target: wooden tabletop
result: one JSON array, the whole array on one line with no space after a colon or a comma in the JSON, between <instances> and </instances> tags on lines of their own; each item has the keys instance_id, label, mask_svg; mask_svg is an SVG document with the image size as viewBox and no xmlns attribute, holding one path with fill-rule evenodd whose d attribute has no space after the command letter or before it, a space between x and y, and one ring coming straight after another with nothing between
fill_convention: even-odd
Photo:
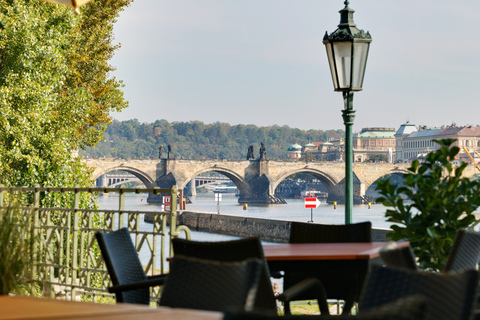
<instances>
[{"instance_id":1,"label":"wooden tabletop","mask_svg":"<svg viewBox=\"0 0 480 320\"><path fill-rule=\"evenodd\" d=\"M118 304L112 305L91 303L87 302L75 302L43 298L24 297L16 296L0 296L0 320L41 319L47 319L58 320L62 319L93 320L134 320L143 319L147 320L151 319L188 320L222 320L223 314L219 312L214 312L197 310L177 309L162 307L152 308L147 306L132 304Z\"/></svg>"},{"instance_id":2,"label":"wooden tabletop","mask_svg":"<svg viewBox=\"0 0 480 320\"><path fill-rule=\"evenodd\" d=\"M379 256L379 251L385 244L385 242L372 242L370 243L305 243L285 244L263 245L264 254L267 261L314 260L364 260L373 259ZM399 242L398 245L402 247L410 244L407 242Z\"/></svg>"}]
</instances>

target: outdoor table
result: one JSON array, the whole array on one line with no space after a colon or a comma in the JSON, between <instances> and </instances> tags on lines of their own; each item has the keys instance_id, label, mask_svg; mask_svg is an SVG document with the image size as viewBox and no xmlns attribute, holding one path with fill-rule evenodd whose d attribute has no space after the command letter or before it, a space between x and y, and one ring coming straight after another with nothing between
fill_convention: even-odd
<instances>
[{"instance_id":1,"label":"outdoor table","mask_svg":"<svg viewBox=\"0 0 480 320\"><path fill-rule=\"evenodd\" d=\"M55 319L100 320L134 320L143 319L148 320L152 319L187 320L219 320L223 319L223 313L217 312L198 310L163 307L159 307L153 308L145 305L129 304L120 303L111 305L86 302L76 302L53 299L16 296L0 296L0 320L31 319Z\"/></svg>"},{"instance_id":2,"label":"outdoor table","mask_svg":"<svg viewBox=\"0 0 480 320\"><path fill-rule=\"evenodd\" d=\"M358 281L357 288L361 289L370 265L376 263L382 263L380 256L380 250L385 244L385 242L372 242L370 243L303 243L263 245L264 254L271 272L282 271L303 271L307 272L314 271L318 272L325 271L353 271L357 272ZM398 242L399 247L408 246L410 242Z\"/></svg>"}]
</instances>

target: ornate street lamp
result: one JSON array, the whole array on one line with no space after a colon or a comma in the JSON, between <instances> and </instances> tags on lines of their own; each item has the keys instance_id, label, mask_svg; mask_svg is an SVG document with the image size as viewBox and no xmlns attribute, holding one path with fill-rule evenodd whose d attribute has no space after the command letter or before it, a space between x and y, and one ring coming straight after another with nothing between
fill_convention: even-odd
<instances>
[{"instance_id":1,"label":"ornate street lamp","mask_svg":"<svg viewBox=\"0 0 480 320\"><path fill-rule=\"evenodd\" d=\"M322 42L325 44L335 91L342 91L344 102L343 118L346 130L345 131L345 224L352 224L353 198L353 173L352 164L353 160L352 139L352 127L354 122L355 112L353 109L353 92L362 90L363 81L370 44L372 39L369 33L362 30L357 29L353 19L354 10L348 7L349 1L344 1L345 7L339 11L341 16L340 23L337 30L330 34L326 33Z\"/></svg>"}]
</instances>

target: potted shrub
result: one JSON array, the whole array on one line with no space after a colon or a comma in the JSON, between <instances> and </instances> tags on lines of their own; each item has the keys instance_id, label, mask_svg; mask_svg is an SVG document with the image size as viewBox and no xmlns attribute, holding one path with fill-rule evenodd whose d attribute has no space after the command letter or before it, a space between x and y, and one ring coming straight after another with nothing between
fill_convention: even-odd
<instances>
[{"instance_id":1,"label":"potted shrub","mask_svg":"<svg viewBox=\"0 0 480 320\"><path fill-rule=\"evenodd\" d=\"M408 169L410 173L404 175L404 184L396 185L390 184L390 178L377 182L376 189L381 195L376 201L387 207L386 215L387 221L395 223L391 227L393 231L386 236L395 241L406 240L410 242L421 269L436 271L443 270L458 229L472 229L477 223L473 213L480 205L480 181L476 179L471 179L461 176L468 164L453 165L453 160L459 152L459 148L451 145L456 141L449 138L435 142L440 144L440 148L428 154L425 160L421 163L417 160L413 161Z\"/></svg>"}]
</instances>

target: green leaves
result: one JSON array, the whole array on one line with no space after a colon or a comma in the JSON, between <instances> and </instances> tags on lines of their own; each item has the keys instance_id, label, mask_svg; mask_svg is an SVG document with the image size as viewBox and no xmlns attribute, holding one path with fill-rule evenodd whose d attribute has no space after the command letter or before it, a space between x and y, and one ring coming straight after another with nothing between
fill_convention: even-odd
<instances>
[{"instance_id":1,"label":"green leaves","mask_svg":"<svg viewBox=\"0 0 480 320\"><path fill-rule=\"evenodd\" d=\"M387 207L386 216L388 222L396 223L392 227L393 232L388 235L393 240L409 239L422 269L441 271L447 259L456 234L459 229L472 228L477 222L473 213L480 205L480 181L461 177L467 164L453 165L453 161L458 153L460 148L451 145L456 141L449 139L436 141L441 146L436 151L428 154L424 163L413 161L409 169L410 174L404 174L404 185L392 185L388 179L377 182L376 189L382 195L376 200Z\"/></svg>"},{"instance_id":2,"label":"green leaves","mask_svg":"<svg viewBox=\"0 0 480 320\"><path fill-rule=\"evenodd\" d=\"M120 90L121 84L108 74L114 68L107 63L118 46L112 43L112 27L118 14L132 0L97 0L85 6L82 15L76 16L70 8L38 1L26 0L0 0L0 183L10 186L59 185L59 181L67 185L91 185L87 170L82 164L72 158L72 152L88 145L93 145L102 139L103 132L110 121L109 112L122 109L127 105ZM76 168L72 170L62 170L58 168ZM82 174L72 174L81 169Z\"/></svg>"}]
</instances>

